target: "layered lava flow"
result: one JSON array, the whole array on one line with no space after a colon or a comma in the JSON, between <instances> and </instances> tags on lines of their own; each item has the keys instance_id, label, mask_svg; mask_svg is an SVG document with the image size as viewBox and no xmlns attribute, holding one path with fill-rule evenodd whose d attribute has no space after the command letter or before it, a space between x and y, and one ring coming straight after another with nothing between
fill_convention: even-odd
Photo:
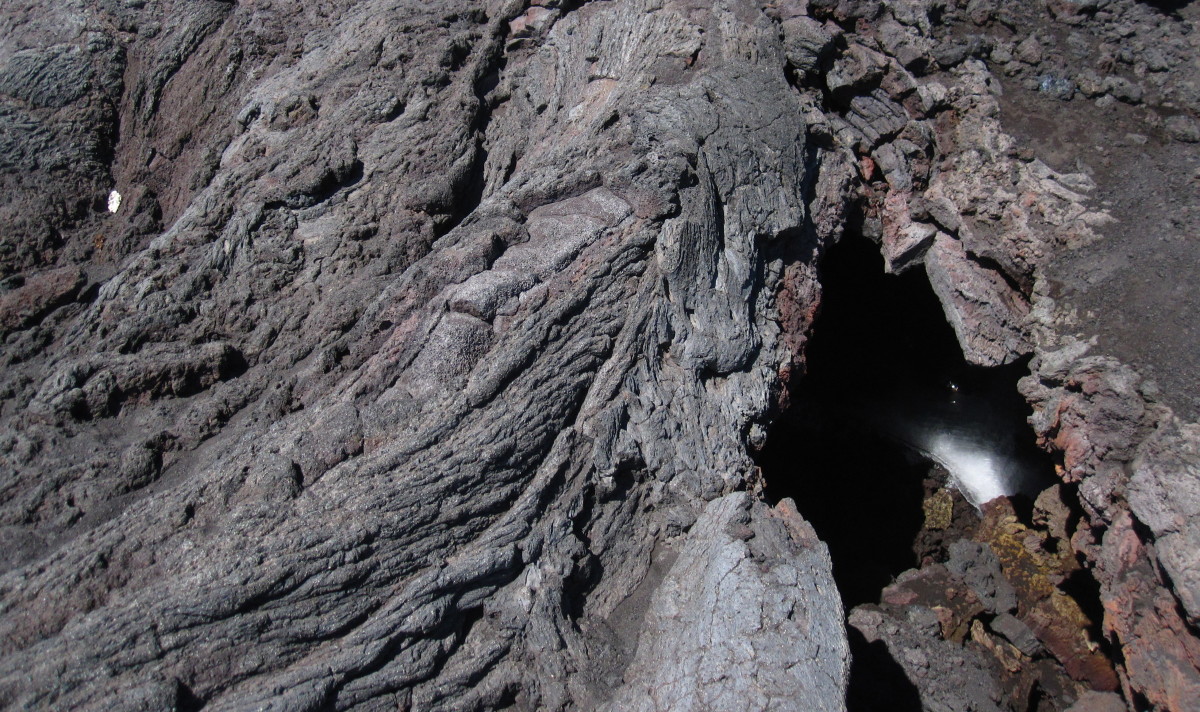
<instances>
[{"instance_id":1,"label":"layered lava flow","mask_svg":"<svg viewBox=\"0 0 1200 712\"><path fill-rule=\"evenodd\" d=\"M3 1L0 29L0 710L366 710L753 711L1192 712L1200 695L1200 363L1200 241L1199 3L1098 0L616 0Z\"/></svg>"}]
</instances>

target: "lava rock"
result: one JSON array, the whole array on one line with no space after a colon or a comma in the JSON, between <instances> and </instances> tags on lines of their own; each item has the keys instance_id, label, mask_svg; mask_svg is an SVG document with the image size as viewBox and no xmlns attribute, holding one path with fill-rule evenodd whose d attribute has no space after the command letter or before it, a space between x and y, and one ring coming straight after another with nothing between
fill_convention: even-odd
<instances>
[{"instance_id":1,"label":"lava rock","mask_svg":"<svg viewBox=\"0 0 1200 712\"><path fill-rule=\"evenodd\" d=\"M947 564L948 570L963 580L985 606L987 610L995 614L1006 614L1016 610L1018 603L1015 590L1003 575L999 562L989 545L965 540L959 540L951 544Z\"/></svg>"},{"instance_id":2,"label":"lava rock","mask_svg":"<svg viewBox=\"0 0 1200 712\"><path fill-rule=\"evenodd\" d=\"M850 636L932 709L995 709L1002 703L994 660L979 646L1029 642L1004 615L1013 613L1056 654L1077 654L1078 631L1025 617L982 547L903 583L951 584L965 605L945 621L920 602L856 609L847 632L825 548L787 502L768 507L754 458L803 363L821 296L820 257L849 228L884 240L894 269L923 265L967 356L979 365L1036 355L1025 389L1043 446L1061 455L1072 517L1046 505L1043 512L1095 581L1127 688L1162 709L1184 709L1200 690L1194 604L1190 429L1174 425L1116 362L1065 347L1047 295L1048 253L1096 237L1082 182L1045 172L1002 133L995 68L1075 77L1085 97L1132 103L1165 96L1191 114L1200 94L1176 73L1191 47L1179 29L1132 1L1052 3L1088 42L1104 45L1095 81L1065 70L1045 14L993 0L776 2L620 0L602 3L367 0L361 3L136 1L81 4L9 0L0 11L6 42L0 62L0 399L0 533L0 698L13 707L91 709L650 709L670 707L844 709ZM979 23L963 40L950 39L938 19ZM1191 130L1173 118L1164 127L1183 142Z\"/></svg>"},{"instance_id":3,"label":"lava rock","mask_svg":"<svg viewBox=\"0 0 1200 712\"><path fill-rule=\"evenodd\" d=\"M1133 104L1140 104L1144 96L1144 91L1141 85L1119 76L1111 76L1106 79L1105 86L1107 92L1117 99L1126 103Z\"/></svg>"},{"instance_id":4,"label":"lava rock","mask_svg":"<svg viewBox=\"0 0 1200 712\"><path fill-rule=\"evenodd\" d=\"M883 645L893 665L899 665L912 686L916 687L921 708L944 711L969 709L1000 712L1002 692L990 673L988 660L973 649L940 639L938 617L934 611L920 606L909 608L904 612L868 605L856 607L849 615L849 625L861 633L867 644Z\"/></svg>"},{"instance_id":5,"label":"lava rock","mask_svg":"<svg viewBox=\"0 0 1200 712\"><path fill-rule=\"evenodd\" d=\"M989 625L991 629L1002 635L1019 650L1025 655L1032 658L1044 649L1030 628L1015 617L1008 613L1003 613L995 618Z\"/></svg>"},{"instance_id":6,"label":"lava rock","mask_svg":"<svg viewBox=\"0 0 1200 712\"><path fill-rule=\"evenodd\" d=\"M1038 79L1038 91L1060 100L1067 101L1073 98L1076 90L1076 84L1068 79L1051 75L1044 75Z\"/></svg>"},{"instance_id":7,"label":"lava rock","mask_svg":"<svg viewBox=\"0 0 1200 712\"><path fill-rule=\"evenodd\" d=\"M4 66L0 145L4 328L54 348L4 353L0 523L17 543L0 576L0 698L18 706L78 708L360 708L489 709L515 704L547 709L642 705L670 679L680 700L722 709L789 704L841 711L848 661L842 613L826 550L799 516L745 495L757 471L751 455L801 333L781 336L776 303L786 254L794 314L812 313L817 299L816 251L800 256L797 235L827 245L843 225L850 164L832 156L818 176L802 115L808 105L779 62L788 50L770 15L745 3L660 6L635 0L574 10L493 1L416 3L378 0L319 10L310 4L181 2L43 8L23 0L0 11L27 52ZM808 38L788 44L797 63L822 62L831 40L803 21ZM68 46L87 27L105 36L93 52ZM646 579L662 549L680 553L664 576ZM886 64L877 52L852 86L880 77ZM615 627L634 593L654 603ZM111 190L127 196L115 214L104 203Z\"/></svg>"},{"instance_id":8,"label":"lava rock","mask_svg":"<svg viewBox=\"0 0 1200 712\"><path fill-rule=\"evenodd\" d=\"M784 37L784 48L788 62L798 71L807 73L817 71L831 55L835 37L828 32L822 24L806 16L802 16L788 19L782 22Z\"/></svg>"},{"instance_id":9,"label":"lava rock","mask_svg":"<svg viewBox=\"0 0 1200 712\"><path fill-rule=\"evenodd\" d=\"M1066 712L1126 712L1130 709L1119 695L1109 692L1101 692L1089 690L1082 693L1075 703Z\"/></svg>"},{"instance_id":10,"label":"lava rock","mask_svg":"<svg viewBox=\"0 0 1200 712\"><path fill-rule=\"evenodd\" d=\"M1200 143L1200 122L1191 116L1181 115L1167 117L1164 122L1164 127L1171 137L1179 141L1187 143Z\"/></svg>"},{"instance_id":11,"label":"lava rock","mask_svg":"<svg viewBox=\"0 0 1200 712\"><path fill-rule=\"evenodd\" d=\"M0 334L32 325L53 310L72 300L86 281L85 273L78 267L70 266L22 277L21 286L0 295Z\"/></svg>"},{"instance_id":12,"label":"lava rock","mask_svg":"<svg viewBox=\"0 0 1200 712\"><path fill-rule=\"evenodd\" d=\"M849 653L842 635L841 604L820 594L830 568L827 551L809 525L801 519L788 499L771 510L739 493L712 502L693 527L691 535L651 599L643 621L637 651L629 666L624 685L604 709L623 710L692 709L735 710L770 707L799 694L816 710L843 709L843 702L836 698L819 699L848 674ZM797 591L807 613L799 619L787 615ZM781 624L762 627L760 615ZM731 534L730 523L739 523Z\"/></svg>"}]
</instances>

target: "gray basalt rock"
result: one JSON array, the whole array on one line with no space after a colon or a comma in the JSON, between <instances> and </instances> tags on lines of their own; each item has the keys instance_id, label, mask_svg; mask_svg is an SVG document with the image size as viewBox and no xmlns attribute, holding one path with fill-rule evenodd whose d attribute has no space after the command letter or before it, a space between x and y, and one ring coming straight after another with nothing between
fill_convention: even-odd
<instances>
[{"instance_id":1,"label":"gray basalt rock","mask_svg":"<svg viewBox=\"0 0 1200 712\"><path fill-rule=\"evenodd\" d=\"M827 591L821 574L829 565L827 552L810 526L801 519L788 499L773 510L751 501L745 493L736 493L714 501L703 511L646 611L636 655L627 670L624 683L604 709L621 710L711 709L835 710L845 708L840 697L819 697L821 691L843 687L848 670L848 651L842 635L843 617L840 602ZM802 612L794 608L796 591L808 604Z\"/></svg>"},{"instance_id":2,"label":"gray basalt rock","mask_svg":"<svg viewBox=\"0 0 1200 712\"><path fill-rule=\"evenodd\" d=\"M1189 623L1194 626L1200 621L1200 527L1200 426L1183 424L1173 418L1143 443L1134 462L1127 495L1131 511L1154 532L1160 561L1173 582L1175 593L1185 609Z\"/></svg>"},{"instance_id":3,"label":"gray basalt rock","mask_svg":"<svg viewBox=\"0 0 1200 712\"><path fill-rule=\"evenodd\" d=\"M990 1L509 0L316 2L189 0L53 3L11 0L0 11L0 629L0 706L19 709L646 709L845 709L849 662L847 630L826 547L787 500L768 507L754 455L804 367L804 348L821 300L820 257L851 223L878 240L890 271L924 270L970 362L994 366L1035 354L1024 388L1043 447L1061 455L1065 497L1060 533L1099 585L1105 634L1120 651L1126 689L1170 710L1199 695L1196 430L1151 401L1132 370L1069 345L1043 286L1049 253L1088 241L1107 216L1086 207L1090 179L1023 158L997 123L999 87L988 61L1027 73L1061 59L1058 47L1016 49L1010 37L1027 12ZM927 709L996 709L1002 696L982 649L936 636L936 612L899 605L857 608L849 624L910 676ZM948 568L997 622L978 637L1040 654L990 549L953 550ZM1097 87L1134 103L1175 90L1163 76L1182 63L1186 44L1152 56L1141 39L1130 79L1096 77ZM1146 17L1135 2L1049 4L1051 11L1117 42L1116 19ZM937 25L943 15L973 25L952 38Z\"/></svg>"},{"instance_id":4,"label":"gray basalt rock","mask_svg":"<svg viewBox=\"0 0 1200 712\"><path fill-rule=\"evenodd\" d=\"M934 240L925 256L925 263L930 282L945 310L947 319L955 331L969 361L978 365L993 366L1011 362L1030 352L1030 345L1022 337L1022 323L1028 313L1028 303L994 270L989 269L972 258L959 241L941 236Z\"/></svg>"},{"instance_id":5,"label":"gray basalt rock","mask_svg":"<svg viewBox=\"0 0 1200 712\"><path fill-rule=\"evenodd\" d=\"M854 608L849 617L849 624L861 633L868 644L882 645L903 671L905 676L919 692L922 708L938 712L950 712L954 710L978 710L982 712L1002 711L1002 694L985 656L972 647L963 647L938 638L939 621L937 612L919 605L900 611L868 605Z\"/></svg>"},{"instance_id":6,"label":"gray basalt rock","mask_svg":"<svg viewBox=\"0 0 1200 712\"><path fill-rule=\"evenodd\" d=\"M0 582L0 700L23 707L267 709L575 707L643 700L649 689L687 669L668 702L740 709L753 689L763 707L843 709L847 639L825 549L794 511L768 509L744 492L755 474L747 439L765 423L779 372L795 355L781 338L775 295L787 258L780 235L805 235L820 244L808 203L815 177L798 91L787 85L778 23L751 3L626 1L566 7L377 1L321 9L288 3L173 2L98 8L98 56L72 45L5 56L5 116L32 122L55 108L87 127L45 130L120 135L111 159L98 150L65 181L46 178L48 196L89 180L93 196L116 190L125 198L113 213L98 199L61 229L67 243L36 258L85 264L86 278L36 275L5 297L5 328L48 335L7 360L2 525L20 544ZM643 580L660 544L681 552L650 604L644 635L605 636L606 622ZM26 19L6 9L17 37L57 36L59 18ZM816 274L792 271L796 291L812 293ZM104 95L116 112L88 113L84 106ZM32 190L8 198L39 215ZM113 71L126 77L118 95L100 79ZM18 249L5 264L14 271L30 261ZM46 292L45 308L27 306L35 288Z\"/></svg>"}]
</instances>

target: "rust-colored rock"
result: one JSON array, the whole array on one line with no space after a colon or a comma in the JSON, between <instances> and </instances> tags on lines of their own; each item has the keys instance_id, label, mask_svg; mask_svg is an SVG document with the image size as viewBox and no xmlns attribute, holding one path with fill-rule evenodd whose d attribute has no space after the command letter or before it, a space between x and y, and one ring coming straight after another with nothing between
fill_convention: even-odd
<instances>
[{"instance_id":1,"label":"rust-colored rock","mask_svg":"<svg viewBox=\"0 0 1200 712\"><path fill-rule=\"evenodd\" d=\"M73 298L86 281L84 273L79 267L69 266L25 276L23 285L0 295L0 334L29 326Z\"/></svg>"},{"instance_id":2,"label":"rust-colored rock","mask_svg":"<svg viewBox=\"0 0 1200 712\"><path fill-rule=\"evenodd\" d=\"M1045 549L1046 536L1021 524L1015 515L1008 500L1001 498L988 504L977 536L992 547L999 559L1005 576L1017 592L1019 604L1018 618L1028 625L1074 679L1088 682L1095 689L1108 691L1118 689L1118 680L1111 663L1099 650L1097 642L1089 638L1088 631L1092 624L1076 601L1054 584L1070 574L1077 566L1070 551L1053 554Z\"/></svg>"}]
</instances>

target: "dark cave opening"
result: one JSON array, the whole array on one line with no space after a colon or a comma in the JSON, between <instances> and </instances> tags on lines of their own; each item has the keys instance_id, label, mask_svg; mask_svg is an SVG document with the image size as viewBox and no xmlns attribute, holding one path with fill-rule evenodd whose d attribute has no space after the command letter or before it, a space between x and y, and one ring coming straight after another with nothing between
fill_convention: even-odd
<instances>
[{"instance_id":1,"label":"dark cave opening","mask_svg":"<svg viewBox=\"0 0 1200 712\"><path fill-rule=\"evenodd\" d=\"M849 625L847 631L852 657L850 678L851 682L847 690L847 711L852 712L872 712L876 710L894 712L919 712L923 709L918 689L912 683L901 666L894 658L883 641L868 642L861 632Z\"/></svg>"},{"instance_id":2,"label":"dark cave opening","mask_svg":"<svg viewBox=\"0 0 1200 712\"><path fill-rule=\"evenodd\" d=\"M969 366L921 267L896 275L886 274L877 246L861 235L847 233L821 260L822 302L806 352L807 374L792 386L790 409L780 415L759 458L771 502L790 496L830 549L836 580L847 610L858 604L878 602L883 588L902 572L920 565L922 556L940 559L924 538L926 496L943 485L938 476L985 459L995 472L1020 472L1008 484L1031 494L1049 482L1053 472L1049 457L1037 449L1026 419L1028 407L1016 389L1016 380L1027 372L1024 362L995 368ZM954 510L974 511L964 504Z\"/></svg>"}]
</instances>

